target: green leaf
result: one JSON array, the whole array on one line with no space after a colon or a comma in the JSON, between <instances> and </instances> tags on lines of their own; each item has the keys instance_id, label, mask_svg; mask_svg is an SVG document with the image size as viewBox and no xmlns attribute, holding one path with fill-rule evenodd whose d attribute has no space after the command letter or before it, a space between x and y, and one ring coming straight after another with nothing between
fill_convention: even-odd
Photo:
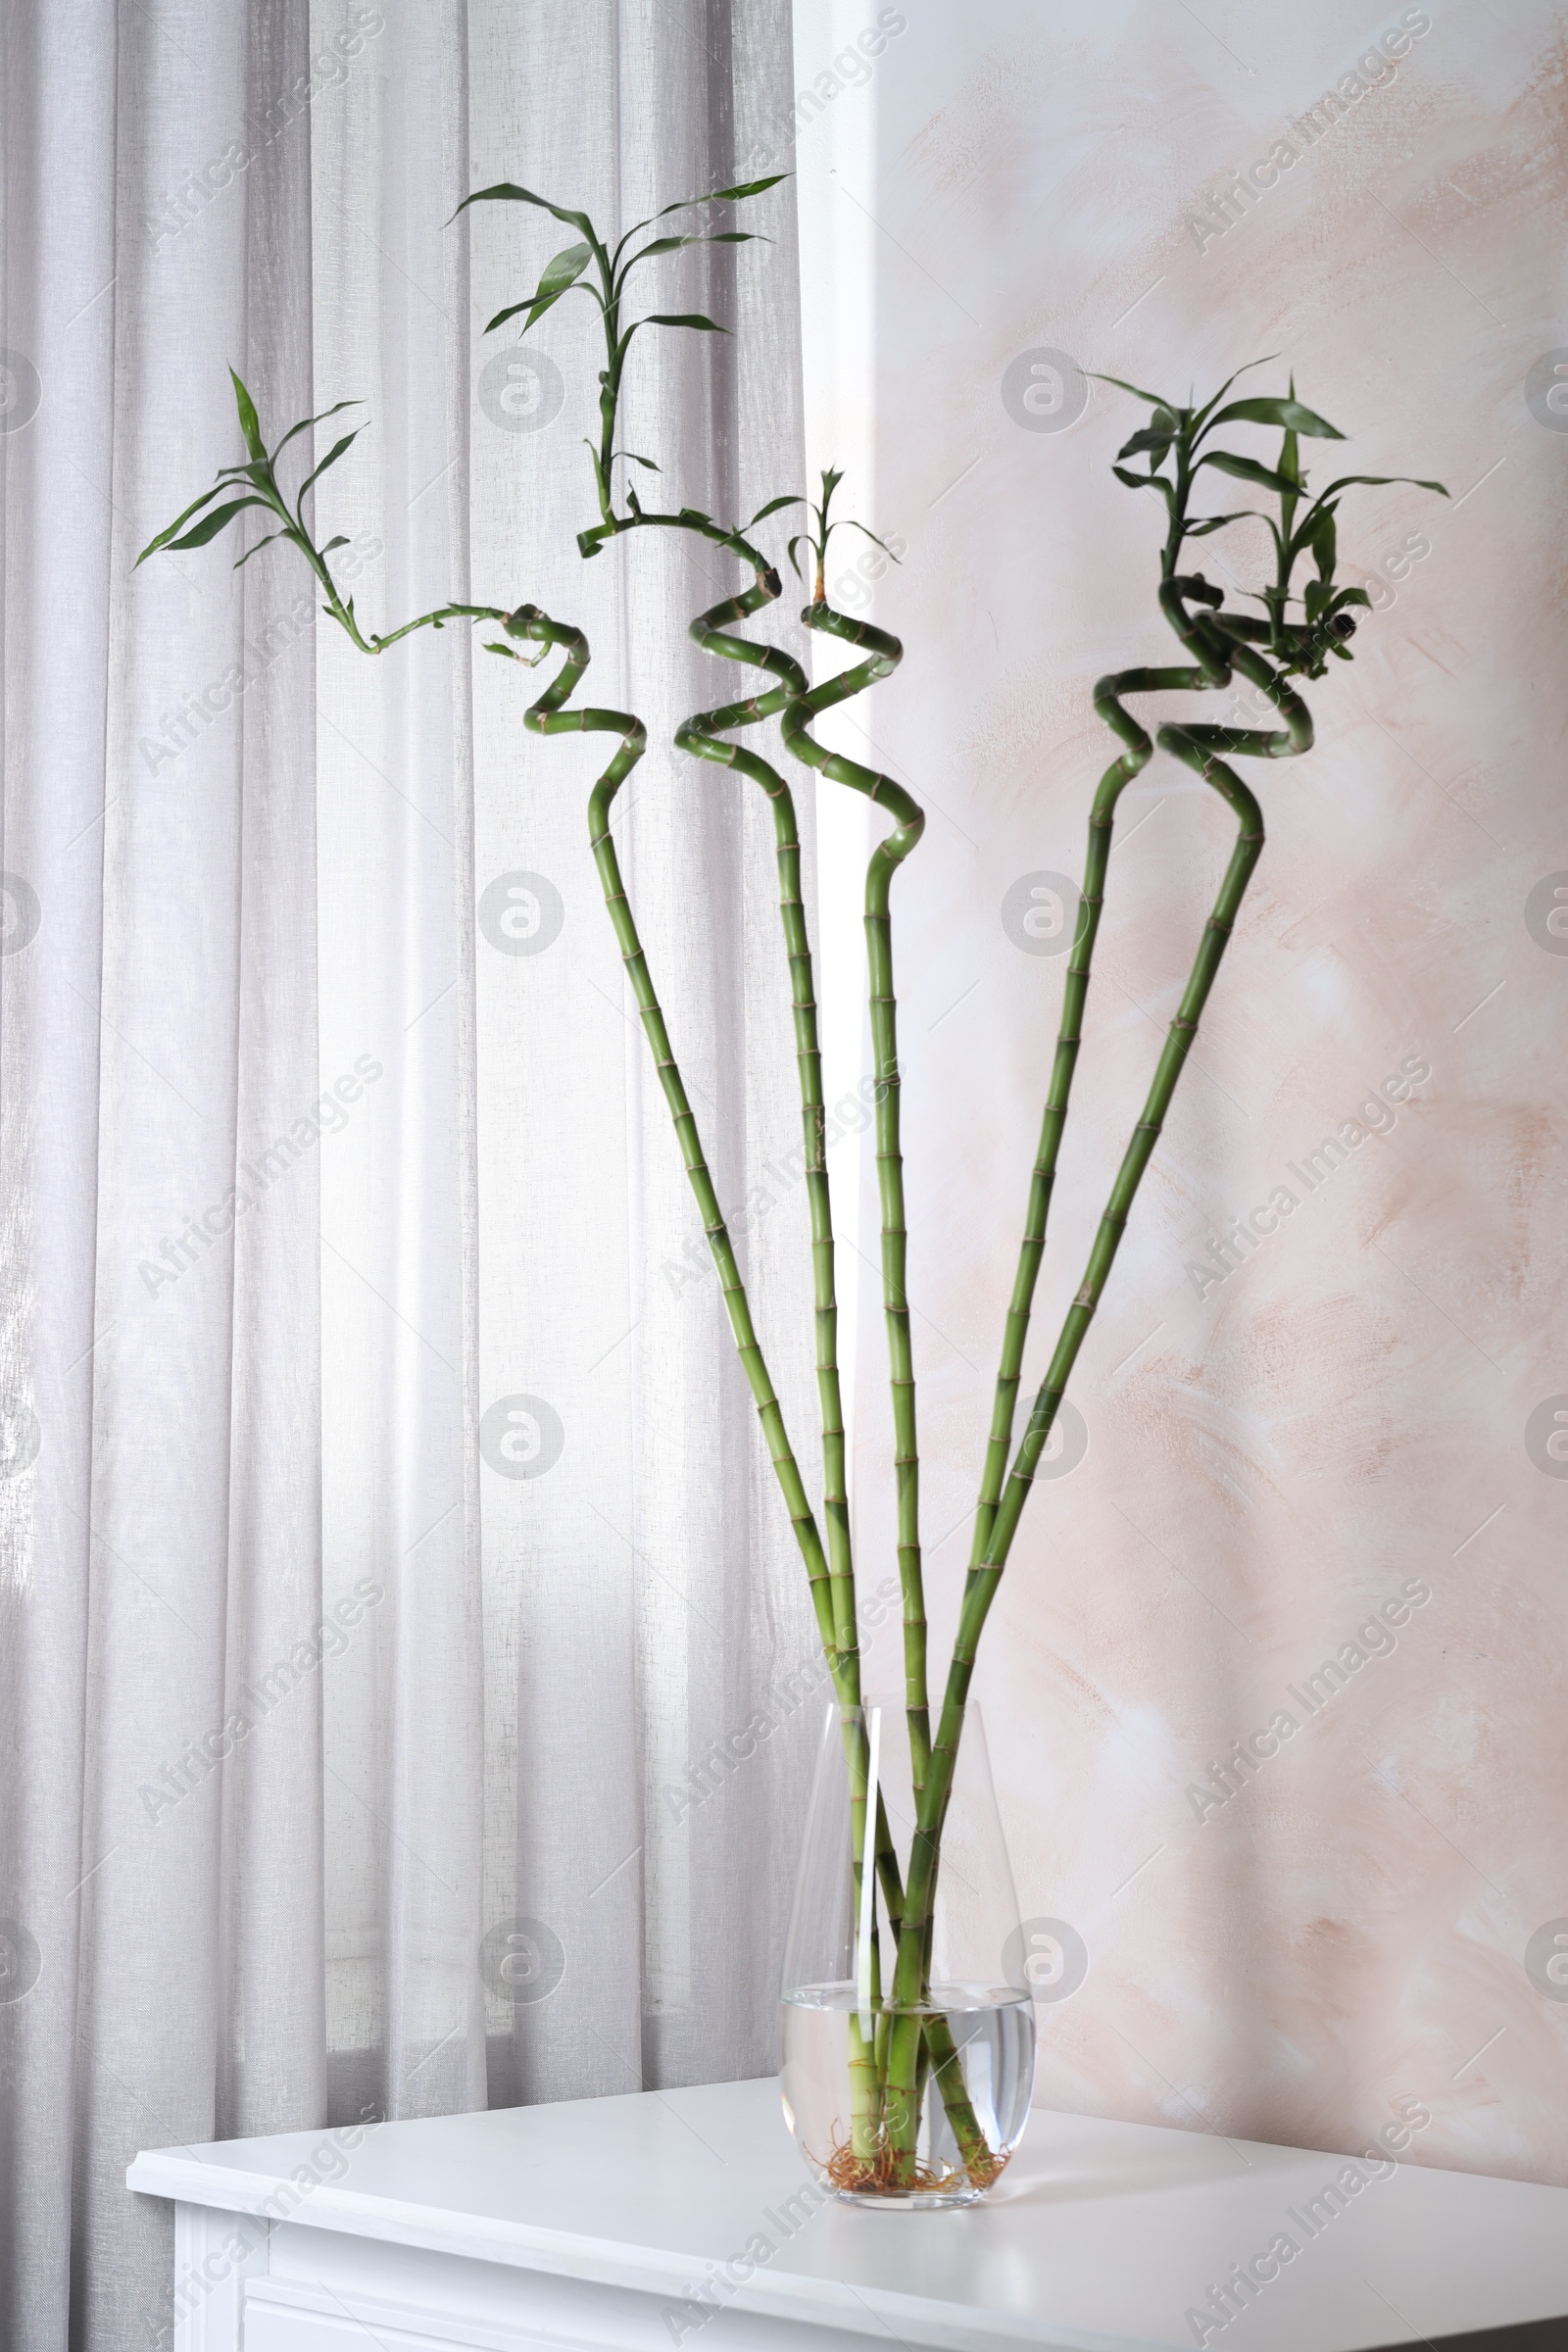
<instances>
[{"instance_id":1,"label":"green leaf","mask_svg":"<svg viewBox=\"0 0 1568 2352\"><path fill-rule=\"evenodd\" d=\"M644 456L622 451L613 453L614 456L654 471L662 471L661 467L653 461Z\"/></svg>"},{"instance_id":2,"label":"green leaf","mask_svg":"<svg viewBox=\"0 0 1568 2352\"><path fill-rule=\"evenodd\" d=\"M1441 482L1413 477L1348 476L1340 478L1329 485L1321 495L1318 505L1344 488L1350 485L1387 486L1397 484L1420 487L1446 497L1450 494Z\"/></svg>"},{"instance_id":3,"label":"green leaf","mask_svg":"<svg viewBox=\"0 0 1568 2352\"><path fill-rule=\"evenodd\" d=\"M1325 511L1319 516L1312 529L1310 544L1320 579L1326 582L1332 581L1337 562L1337 528L1332 511Z\"/></svg>"},{"instance_id":4,"label":"green leaf","mask_svg":"<svg viewBox=\"0 0 1568 2352\"><path fill-rule=\"evenodd\" d=\"M593 258L591 246L585 242L564 249L551 259L535 287L524 328L525 332L576 282Z\"/></svg>"},{"instance_id":5,"label":"green leaf","mask_svg":"<svg viewBox=\"0 0 1568 2352\"><path fill-rule=\"evenodd\" d=\"M484 201L521 202L545 211L565 223L578 228L591 243L596 241L590 218L584 213L563 208L514 183L502 182L472 193L461 202L452 220L472 204Z\"/></svg>"},{"instance_id":6,"label":"green leaf","mask_svg":"<svg viewBox=\"0 0 1568 2352\"><path fill-rule=\"evenodd\" d=\"M262 435L255 405L244 383L230 366L230 373L242 431L251 460L265 461L268 455Z\"/></svg>"},{"instance_id":7,"label":"green leaf","mask_svg":"<svg viewBox=\"0 0 1568 2352\"><path fill-rule=\"evenodd\" d=\"M747 524L748 529L758 522L771 514L797 503L806 503L804 494L786 494L774 498L760 508Z\"/></svg>"},{"instance_id":8,"label":"green leaf","mask_svg":"<svg viewBox=\"0 0 1568 2352\"><path fill-rule=\"evenodd\" d=\"M1316 621L1329 602L1332 592L1327 580L1321 577L1308 583L1304 591L1303 602L1306 620L1310 624Z\"/></svg>"},{"instance_id":9,"label":"green leaf","mask_svg":"<svg viewBox=\"0 0 1568 2352\"><path fill-rule=\"evenodd\" d=\"M1231 421L1246 421L1278 427L1291 432L1315 437L1343 440L1346 436L1325 419L1297 401L1289 398L1257 397L1234 402L1211 419L1214 428Z\"/></svg>"},{"instance_id":10,"label":"green leaf","mask_svg":"<svg viewBox=\"0 0 1568 2352\"><path fill-rule=\"evenodd\" d=\"M488 322L483 331L486 335L530 307L533 298L531 296L505 308Z\"/></svg>"},{"instance_id":11,"label":"green leaf","mask_svg":"<svg viewBox=\"0 0 1568 2352\"><path fill-rule=\"evenodd\" d=\"M207 544L241 512L252 507L268 508L268 502L256 496L247 496L209 514L181 537L170 540L168 544L171 550L188 550Z\"/></svg>"},{"instance_id":12,"label":"green leaf","mask_svg":"<svg viewBox=\"0 0 1568 2352\"><path fill-rule=\"evenodd\" d=\"M655 218L663 218L672 212L711 202L744 200L780 183L791 174L787 173L774 174L753 181L715 190L705 195L679 201L663 208Z\"/></svg>"},{"instance_id":13,"label":"green leaf","mask_svg":"<svg viewBox=\"0 0 1568 2352\"><path fill-rule=\"evenodd\" d=\"M1372 610L1371 600L1367 591L1357 587L1348 587L1336 592L1329 610L1333 611L1355 604Z\"/></svg>"},{"instance_id":14,"label":"green leaf","mask_svg":"<svg viewBox=\"0 0 1568 2352\"><path fill-rule=\"evenodd\" d=\"M1119 459L1146 452L1159 452L1159 458L1155 463L1161 462L1175 436L1174 431L1152 427L1136 432L1116 454Z\"/></svg>"},{"instance_id":15,"label":"green leaf","mask_svg":"<svg viewBox=\"0 0 1568 2352\"><path fill-rule=\"evenodd\" d=\"M249 562L253 556L287 534L281 530L272 533L259 541L242 555L230 567L236 571Z\"/></svg>"},{"instance_id":16,"label":"green leaf","mask_svg":"<svg viewBox=\"0 0 1568 2352\"><path fill-rule=\"evenodd\" d=\"M1136 487L1151 486L1169 494L1172 486L1153 474L1141 474L1114 464L1111 469L1116 478L1128 486Z\"/></svg>"},{"instance_id":17,"label":"green leaf","mask_svg":"<svg viewBox=\"0 0 1568 2352\"><path fill-rule=\"evenodd\" d=\"M760 239L757 232L724 231L709 233L694 232L658 238L631 258L626 266L627 270L637 262L685 247L717 242L771 241L764 238Z\"/></svg>"},{"instance_id":18,"label":"green leaf","mask_svg":"<svg viewBox=\"0 0 1568 2352\"><path fill-rule=\"evenodd\" d=\"M1230 522L1250 516L1255 516L1255 511L1245 510L1209 517L1186 526L1184 536L1195 536L1207 535Z\"/></svg>"},{"instance_id":19,"label":"green leaf","mask_svg":"<svg viewBox=\"0 0 1568 2352\"><path fill-rule=\"evenodd\" d=\"M1162 397L1154 395L1122 379L1096 371L1083 371L1095 380L1102 380L1127 391L1136 397L1150 403L1158 411L1162 411L1167 415L1172 414L1173 406Z\"/></svg>"},{"instance_id":20,"label":"green leaf","mask_svg":"<svg viewBox=\"0 0 1568 2352\"><path fill-rule=\"evenodd\" d=\"M1286 496L1299 495L1300 484L1251 460L1227 452L1219 451L1207 453L1198 461L1198 466L1210 466L1235 478L1245 480Z\"/></svg>"},{"instance_id":21,"label":"green leaf","mask_svg":"<svg viewBox=\"0 0 1568 2352\"><path fill-rule=\"evenodd\" d=\"M281 439L272 454L273 462L293 438L350 406L365 404L355 400L345 400L337 403L325 411L297 422Z\"/></svg>"},{"instance_id":22,"label":"green leaf","mask_svg":"<svg viewBox=\"0 0 1568 2352\"><path fill-rule=\"evenodd\" d=\"M188 519L220 494L228 485L219 482L199 496L168 526L151 540L137 559L137 566L151 556L170 546Z\"/></svg>"},{"instance_id":23,"label":"green leaf","mask_svg":"<svg viewBox=\"0 0 1568 2352\"><path fill-rule=\"evenodd\" d=\"M318 477L337 462L359 436L361 427L340 438L329 452L302 482L296 501L296 512L302 507L305 494Z\"/></svg>"},{"instance_id":24,"label":"green leaf","mask_svg":"<svg viewBox=\"0 0 1568 2352\"><path fill-rule=\"evenodd\" d=\"M1203 426L1232 385L1242 374L1266 364L1279 355L1266 355L1262 359L1246 365L1232 373L1203 407L1196 412L1192 421L1199 427Z\"/></svg>"},{"instance_id":25,"label":"green leaf","mask_svg":"<svg viewBox=\"0 0 1568 2352\"><path fill-rule=\"evenodd\" d=\"M678 315L651 315L636 323L641 324L653 323L728 334L729 330L702 314L682 314Z\"/></svg>"},{"instance_id":26,"label":"green leaf","mask_svg":"<svg viewBox=\"0 0 1568 2352\"><path fill-rule=\"evenodd\" d=\"M833 528L848 527L858 530L886 553L892 562L901 564L903 560L896 556L883 540L865 526L853 518L845 518L834 523Z\"/></svg>"}]
</instances>

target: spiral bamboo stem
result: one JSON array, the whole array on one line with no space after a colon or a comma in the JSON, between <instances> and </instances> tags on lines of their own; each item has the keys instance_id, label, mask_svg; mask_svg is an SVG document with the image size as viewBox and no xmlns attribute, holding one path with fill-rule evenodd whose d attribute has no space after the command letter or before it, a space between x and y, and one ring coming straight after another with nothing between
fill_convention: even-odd
<instances>
[{"instance_id":1,"label":"spiral bamboo stem","mask_svg":"<svg viewBox=\"0 0 1568 2352\"><path fill-rule=\"evenodd\" d=\"M867 659L797 698L783 713L781 729L787 749L825 776L861 794L895 817L894 830L873 850L866 872L864 910L875 1089L876 1153L881 1220L881 1271L895 1442L898 1557L903 1606L906 1701L914 1788L924 1787L930 1744L927 1676L927 1626L919 1531L919 1465L915 1386L907 1291L907 1240L901 1141L901 1092L890 904L892 877L922 837L925 813L905 788L886 775L816 743L808 730L813 719L893 673L904 652L897 638L838 612L818 594L801 614L806 626L868 651Z\"/></svg>"},{"instance_id":2,"label":"spiral bamboo stem","mask_svg":"<svg viewBox=\"0 0 1568 2352\"><path fill-rule=\"evenodd\" d=\"M941 1837L978 1643L1067 1381L1102 1297L1134 1200L1157 1140L1265 838L1260 808L1250 789L1226 762L1231 756L1275 759L1298 756L1312 747L1311 716L1280 672L1222 624L1188 606L1220 604L1219 595L1200 580L1167 576L1159 596L1165 615L1196 661L1197 676L1146 673L1151 681L1209 688L1226 685L1235 667L1266 696L1286 723L1277 731L1178 723L1160 727L1155 742L1191 766L1221 795L1239 822L1235 845L1140 1118L1132 1133L1091 1250L1083 1281L1068 1311L1003 1494L993 1509L981 1558L968 1572L929 1778L911 1844L904 1923L894 1979L894 2009L917 1987L924 1950L920 1934L934 1891ZM1130 754L1113 764L1102 789L1113 800L1128 757L1145 758L1118 696L1138 688L1125 672L1097 688L1097 703L1114 708ZM918 2050L905 2021L896 2016L889 2062L890 2085L912 2079Z\"/></svg>"}]
</instances>

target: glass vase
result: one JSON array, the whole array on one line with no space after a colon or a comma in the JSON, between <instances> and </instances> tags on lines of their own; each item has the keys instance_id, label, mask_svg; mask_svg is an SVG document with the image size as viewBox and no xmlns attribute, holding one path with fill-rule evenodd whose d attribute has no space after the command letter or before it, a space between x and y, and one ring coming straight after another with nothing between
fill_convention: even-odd
<instances>
[{"instance_id":1,"label":"glass vase","mask_svg":"<svg viewBox=\"0 0 1568 2352\"><path fill-rule=\"evenodd\" d=\"M858 2206L937 2208L970 2205L995 2184L1022 2136L1033 2082L1034 2017L1017 1906L978 1709L967 1708L938 1851L933 1898L922 1935L900 1931L918 1810L903 1701L868 1699L862 1707L829 1706L818 1744L786 1950L781 2005L781 2088L785 2120L812 2176L830 2194Z\"/></svg>"}]
</instances>

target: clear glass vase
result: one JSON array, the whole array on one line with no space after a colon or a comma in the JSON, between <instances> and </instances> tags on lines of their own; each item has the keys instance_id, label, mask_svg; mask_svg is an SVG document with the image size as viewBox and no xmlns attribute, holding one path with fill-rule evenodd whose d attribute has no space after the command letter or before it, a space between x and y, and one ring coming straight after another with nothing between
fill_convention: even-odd
<instances>
[{"instance_id":1,"label":"clear glass vase","mask_svg":"<svg viewBox=\"0 0 1568 2352\"><path fill-rule=\"evenodd\" d=\"M882 2207L948 2207L971 2204L995 2184L1021 2137L1033 2087L1034 2019L1017 1906L978 1709L968 1707L939 1846L933 1898L921 1938L906 1931L901 1972L899 1928L918 1813L903 1701L868 1699L863 1707L829 1706L818 1746L786 1951L781 2006L781 2089L786 2123L818 2184L848 2202Z\"/></svg>"}]
</instances>

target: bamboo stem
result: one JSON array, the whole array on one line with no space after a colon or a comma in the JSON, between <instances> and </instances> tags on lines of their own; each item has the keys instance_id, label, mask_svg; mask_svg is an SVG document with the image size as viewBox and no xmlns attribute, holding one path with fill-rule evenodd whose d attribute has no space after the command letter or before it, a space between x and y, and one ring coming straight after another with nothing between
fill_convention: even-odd
<instances>
[{"instance_id":1,"label":"bamboo stem","mask_svg":"<svg viewBox=\"0 0 1568 2352\"><path fill-rule=\"evenodd\" d=\"M760 786L772 808L779 877L780 908L790 974L803 1133L804 1168L811 1234L816 1369L822 1446L823 1508L838 1652L846 1690L859 1697L858 1639L847 1484L846 1439L838 1359L835 1248L826 1148L822 1065L810 950L801 887L801 849L793 796L783 776L760 755L721 739L726 732L774 715L807 690L806 674L786 653L726 632L721 624L748 616L779 597L778 572L755 558L756 586L707 610L690 624L689 633L707 652L767 669L783 681L771 691L691 717L675 732L676 747L743 773Z\"/></svg>"},{"instance_id":2,"label":"bamboo stem","mask_svg":"<svg viewBox=\"0 0 1568 2352\"><path fill-rule=\"evenodd\" d=\"M644 754L647 729L631 714L590 707L563 710L590 662L590 650L582 630L555 621L537 608L526 604L507 618L508 636L561 649L565 657L561 670L525 714L524 725L537 734L608 732L621 737L621 744L590 794L589 838L608 908L718 1275L735 1342L805 1565L824 1651L833 1662L838 1654L829 1566L753 1320L733 1248L630 906L610 826L610 812L621 784Z\"/></svg>"},{"instance_id":3,"label":"bamboo stem","mask_svg":"<svg viewBox=\"0 0 1568 2352\"><path fill-rule=\"evenodd\" d=\"M868 659L796 699L784 712L780 726L788 750L830 779L859 792L895 816L895 829L874 850L867 867L864 914L875 1085L876 1150L882 1226L881 1264L894 1428L899 1565L904 1620L906 1701L914 1788L923 1788L930 1748L926 1655L927 1628L919 1533L919 1468L916 1404L906 1275L907 1243L900 1132L900 1091L890 904L891 879L921 837L925 814L910 795L893 779L814 742L807 728L815 717L892 673L903 654L897 638L835 612L819 594L801 615L807 626L869 651Z\"/></svg>"},{"instance_id":4,"label":"bamboo stem","mask_svg":"<svg viewBox=\"0 0 1568 2352\"><path fill-rule=\"evenodd\" d=\"M1156 743L1191 766L1221 794L1239 820L1235 845L1143 1109L1122 1160L1092 1247L1083 1282L1069 1309L990 1530L983 1558L969 1570L927 1788L912 1840L903 1932L893 1984L896 2008L904 1987L917 1983L922 1958L918 1932L929 1911L946 1810L979 1638L996 1592L1031 1484L1070 1373L1101 1298L1138 1188L1152 1152L1264 840L1261 811L1252 794L1221 756L1297 757L1312 745L1311 721L1305 706L1270 664L1210 616L1189 614L1184 599L1217 604L1217 594L1201 582L1166 577L1160 599L1167 617L1199 660L1204 685L1226 684L1233 665L1261 689L1286 721L1281 731L1171 724L1159 728ZM912 2072L913 2056L895 2027L890 2073Z\"/></svg>"}]
</instances>

